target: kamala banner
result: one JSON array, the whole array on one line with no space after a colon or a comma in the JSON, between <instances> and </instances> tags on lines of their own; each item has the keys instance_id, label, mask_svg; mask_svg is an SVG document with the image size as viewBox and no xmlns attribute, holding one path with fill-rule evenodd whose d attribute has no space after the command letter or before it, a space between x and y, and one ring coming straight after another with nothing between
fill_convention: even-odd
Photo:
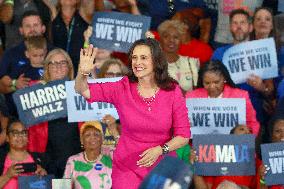
<instances>
[{"instance_id":1,"label":"kamala banner","mask_svg":"<svg viewBox=\"0 0 284 189\"><path fill-rule=\"evenodd\" d=\"M75 81L66 81L65 86L66 84L67 100L67 104L68 122L77 122L86 121L101 120L106 114L110 114L111 115L117 119L119 118L116 109L112 104L104 102L95 102L91 103L91 104L86 101L84 97L76 93L74 89ZM113 82L117 81L121 79L121 77L117 78L107 78L92 80L88 80L89 83L96 83Z\"/></svg>"},{"instance_id":2,"label":"kamala banner","mask_svg":"<svg viewBox=\"0 0 284 189\"><path fill-rule=\"evenodd\" d=\"M50 82L46 84L38 84L22 89L18 90L13 94L13 98L16 105L20 120L21 120L26 127L30 126L46 121L53 120L58 118L67 116L66 103L66 94L64 80L59 80L61 81L56 81Z\"/></svg>"},{"instance_id":3,"label":"kamala banner","mask_svg":"<svg viewBox=\"0 0 284 189\"><path fill-rule=\"evenodd\" d=\"M267 38L269 39L264 39L251 41L235 45L227 50L224 54L223 59L223 63L229 71L232 79L236 84L244 83L251 74L257 75L263 79L273 78L278 76L278 68L276 51L275 42L273 38Z\"/></svg>"},{"instance_id":4,"label":"kamala banner","mask_svg":"<svg viewBox=\"0 0 284 189\"><path fill-rule=\"evenodd\" d=\"M198 160L194 164L195 170L195 174L203 176L221 176L228 175L226 176L243 175L255 175L255 139L254 135L193 135L193 146L197 153Z\"/></svg>"},{"instance_id":5,"label":"kamala banner","mask_svg":"<svg viewBox=\"0 0 284 189\"><path fill-rule=\"evenodd\" d=\"M246 124L246 104L245 99L239 98L188 98L186 103L188 110L188 115L190 120L191 126L191 131L192 135L195 134L229 134L231 129L235 127L236 125L241 124Z\"/></svg>"},{"instance_id":6,"label":"kamala banner","mask_svg":"<svg viewBox=\"0 0 284 189\"><path fill-rule=\"evenodd\" d=\"M275 185L284 184L284 142L279 142L281 143L262 144L261 147L261 151L263 164L268 166L269 168L266 175L265 176L265 181L267 186Z\"/></svg>"},{"instance_id":7,"label":"kamala banner","mask_svg":"<svg viewBox=\"0 0 284 189\"><path fill-rule=\"evenodd\" d=\"M51 180L55 177L52 175L49 175L45 176L19 176L18 179L18 185L19 189L51 189L52 187Z\"/></svg>"},{"instance_id":8,"label":"kamala banner","mask_svg":"<svg viewBox=\"0 0 284 189\"><path fill-rule=\"evenodd\" d=\"M116 51L123 52L127 52L132 44L137 40L145 37L145 32L149 30L150 26L151 18L146 16L136 15L126 13L112 12L98 12L94 14L92 25L93 27L93 32L90 39L90 43L95 45L96 47Z\"/></svg>"},{"instance_id":9,"label":"kamala banner","mask_svg":"<svg viewBox=\"0 0 284 189\"><path fill-rule=\"evenodd\" d=\"M166 156L148 175L143 181L140 186L139 189L171 189L169 188L178 189L188 189L190 184L192 181L193 172L189 164L187 164L181 160L177 158L169 156Z\"/></svg>"}]
</instances>

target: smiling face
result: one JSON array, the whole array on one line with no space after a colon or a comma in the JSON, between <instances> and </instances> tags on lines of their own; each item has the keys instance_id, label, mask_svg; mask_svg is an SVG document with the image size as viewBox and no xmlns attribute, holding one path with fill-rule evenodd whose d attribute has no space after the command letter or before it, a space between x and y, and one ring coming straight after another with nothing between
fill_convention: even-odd
<instances>
[{"instance_id":1,"label":"smiling face","mask_svg":"<svg viewBox=\"0 0 284 189\"><path fill-rule=\"evenodd\" d=\"M271 137L272 142L284 142L284 119L282 119L277 121L276 121L273 128L272 135L272 139Z\"/></svg>"},{"instance_id":2,"label":"smiling face","mask_svg":"<svg viewBox=\"0 0 284 189\"><path fill-rule=\"evenodd\" d=\"M262 9L255 13L253 25L255 32L256 36L259 36L268 37L273 28L273 16L268 10Z\"/></svg>"},{"instance_id":3,"label":"smiling face","mask_svg":"<svg viewBox=\"0 0 284 189\"><path fill-rule=\"evenodd\" d=\"M165 31L164 31L160 37L160 43L164 52L169 53L177 53L179 49L179 47L181 43L181 37L179 33L176 28L170 27Z\"/></svg>"},{"instance_id":4,"label":"smiling face","mask_svg":"<svg viewBox=\"0 0 284 189\"><path fill-rule=\"evenodd\" d=\"M59 53L58 53L56 54L55 54L51 57L49 62L48 65L49 72L50 78L51 81L63 79L68 76L69 69L68 64L68 62L63 54Z\"/></svg>"},{"instance_id":5,"label":"smiling face","mask_svg":"<svg viewBox=\"0 0 284 189\"><path fill-rule=\"evenodd\" d=\"M154 68L152 56L151 52L150 47L149 47L145 45L137 45L133 50L131 59L132 63L132 69L135 76L139 79L141 79L147 77L154 78Z\"/></svg>"},{"instance_id":6,"label":"smiling face","mask_svg":"<svg viewBox=\"0 0 284 189\"><path fill-rule=\"evenodd\" d=\"M8 142L11 149L18 150L25 150L27 146L28 138L28 132L27 130L22 123L18 122L16 122L12 124L8 131L7 136L7 142Z\"/></svg>"},{"instance_id":7,"label":"smiling face","mask_svg":"<svg viewBox=\"0 0 284 189\"><path fill-rule=\"evenodd\" d=\"M101 131L93 127L87 127L82 134L81 138L81 142L86 150L91 150L91 149L95 150L100 150L100 149L102 145L103 139Z\"/></svg>"}]
</instances>

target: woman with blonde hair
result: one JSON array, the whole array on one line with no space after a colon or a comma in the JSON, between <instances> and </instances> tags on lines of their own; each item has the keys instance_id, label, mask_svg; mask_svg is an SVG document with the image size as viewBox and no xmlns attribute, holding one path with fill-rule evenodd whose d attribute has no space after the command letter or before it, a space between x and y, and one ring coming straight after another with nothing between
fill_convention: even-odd
<instances>
[{"instance_id":1,"label":"woman with blonde hair","mask_svg":"<svg viewBox=\"0 0 284 189\"><path fill-rule=\"evenodd\" d=\"M61 178L63 175L66 163L68 157L77 153L80 152L80 147L78 127L78 123L68 123L67 117L63 117L65 118L60 118L46 122L43 122L35 126L29 128L29 142L28 149L33 152L46 152L50 161L47 169L50 174L54 174L56 178ZM74 77L73 65L70 57L67 52L62 49L55 49L49 52L44 62L44 70L43 83L46 83L58 80L64 80L62 79L72 80Z\"/></svg>"},{"instance_id":2,"label":"woman with blonde hair","mask_svg":"<svg viewBox=\"0 0 284 189\"><path fill-rule=\"evenodd\" d=\"M121 77L127 74L128 72L128 68L124 65L120 59L113 58L104 62L97 77L100 78L120 77Z\"/></svg>"}]
</instances>

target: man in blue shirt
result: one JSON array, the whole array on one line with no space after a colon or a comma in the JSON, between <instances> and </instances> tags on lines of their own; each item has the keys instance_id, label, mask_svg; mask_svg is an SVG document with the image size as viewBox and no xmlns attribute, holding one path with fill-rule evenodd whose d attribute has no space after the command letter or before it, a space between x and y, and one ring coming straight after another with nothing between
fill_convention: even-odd
<instances>
[{"instance_id":1,"label":"man in blue shirt","mask_svg":"<svg viewBox=\"0 0 284 189\"><path fill-rule=\"evenodd\" d=\"M22 41L20 44L10 49L6 50L0 63L0 80L1 90L0 92L5 94L7 104L9 109L9 113L12 115L17 116L16 109L12 98L12 94L15 90L24 88L28 86L30 80L37 80L41 78L43 71L36 72L32 69L29 61L25 55L26 48L25 41ZM25 39L31 36L43 36L46 30L45 26L43 24L40 15L35 11L28 11L24 13L22 20L21 25L19 29L21 34Z\"/></svg>"},{"instance_id":2,"label":"man in blue shirt","mask_svg":"<svg viewBox=\"0 0 284 189\"><path fill-rule=\"evenodd\" d=\"M233 38L233 43L216 49L211 58L213 60L218 60L222 62L223 56L226 50L233 46L243 42L249 41L249 36L252 31L253 27L250 21L251 20L248 12L242 9L235 9L230 14L230 30L232 34ZM250 98L255 109L257 114L257 119L263 124L266 120L266 114L263 108L264 97L268 97L272 93L274 89L259 77L255 75L251 75L251 77L247 79L247 83L238 84L237 86L242 89L248 91Z\"/></svg>"}]
</instances>

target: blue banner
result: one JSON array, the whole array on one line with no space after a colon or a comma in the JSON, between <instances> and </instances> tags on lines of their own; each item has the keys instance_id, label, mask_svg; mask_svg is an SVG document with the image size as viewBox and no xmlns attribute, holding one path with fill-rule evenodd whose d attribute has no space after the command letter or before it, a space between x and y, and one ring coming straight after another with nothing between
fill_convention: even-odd
<instances>
[{"instance_id":1,"label":"blue banner","mask_svg":"<svg viewBox=\"0 0 284 189\"><path fill-rule=\"evenodd\" d=\"M140 189L156 189L173 188L184 189L188 189L190 184L192 181L193 172L189 164L187 164L181 160L170 156L166 156L145 178L141 184L139 188Z\"/></svg>"},{"instance_id":2,"label":"blue banner","mask_svg":"<svg viewBox=\"0 0 284 189\"><path fill-rule=\"evenodd\" d=\"M137 40L145 37L145 32L149 30L150 26L151 18L146 16L136 15L126 13L114 12L95 12L92 23L93 29L92 35L90 39L90 43L97 47L114 51L124 52L128 52L131 45Z\"/></svg>"},{"instance_id":3,"label":"blue banner","mask_svg":"<svg viewBox=\"0 0 284 189\"><path fill-rule=\"evenodd\" d=\"M229 134L231 129L235 127L236 125L241 124L246 124L246 104L245 99L239 98L188 98L186 103L188 110L188 114L190 121L191 127L191 131L192 135L195 134Z\"/></svg>"},{"instance_id":4,"label":"blue banner","mask_svg":"<svg viewBox=\"0 0 284 189\"><path fill-rule=\"evenodd\" d=\"M273 38L267 38L269 39L264 39L251 41L238 44L233 46L227 50L224 54L222 62L227 68L233 81L237 84L246 82L250 75L253 74L265 79L273 78L278 76L278 71L277 56L276 51L275 42Z\"/></svg>"},{"instance_id":5,"label":"blue banner","mask_svg":"<svg viewBox=\"0 0 284 189\"><path fill-rule=\"evenodd\" d=\"M52 175L49 175L45 176L19 176L18 179L18 185L19 189L51 189L52 187L52 183L51 185L52 179L55 177Z\"/></svg>"},{"instance_id":6,"label":"blue banner","mask_svg":"<svg viewBox=\"0 0 284 189\"><path fill-rule=\"evenodd\" d=\"M266 175L265 176L265 181L267 186L275 185L284 184L284 141L280 143L262 144L261 147L261 151L263 164L268 166L269 168Z\"/></svg>"},{"instance_id":7,"label":"blue banner","mask_svg":"<svg viewBox=\"0 0 284 189\"><path fill-rule=\"evenodd\" d=\"M62 80L58 81L53 81L48 83L44 85L42 84L38 84L22 89L18 90L13 94L13 98L16 105L20 120L22 121L24 125L28 127L45 121L53 120L58 118L67 116L66 103L66 98L65 81Z\"/></svg>"},{"instance_id":8,"label":"blue banner","mask_svg":"<svg viewBox=\"0 0 284 189\"><path fill-rule=\"evenodd\" d=\"M254 135L193 135L193 146L197 153L198 159L194 164L195 174L205 176L218 176L249 175L255 175L256 171L255 166L255 139Z\"/></svg>"},{"instance_id":9,"label":"blue banner","mask_svg":"<svg viewBox=\"0 0 284 189\"><path fill-rule=\"evenodd\" d=\"M103 102L95 102L91 103L91 104L86 101L84 97L76 93L74 89L75 81L66 81L65 86L66 84L67 100L68 122L78 122L85 121L102 120L102 118L107 114L111 114L114 118L118 119L118 114L115 107L112 104ZM88 80L89 83L93 83L98 82L98 83L109 82L113 82L117 81L121 79L121 77L117 78L107 78L92 80Z\"/></svg>"}]
</instances>

